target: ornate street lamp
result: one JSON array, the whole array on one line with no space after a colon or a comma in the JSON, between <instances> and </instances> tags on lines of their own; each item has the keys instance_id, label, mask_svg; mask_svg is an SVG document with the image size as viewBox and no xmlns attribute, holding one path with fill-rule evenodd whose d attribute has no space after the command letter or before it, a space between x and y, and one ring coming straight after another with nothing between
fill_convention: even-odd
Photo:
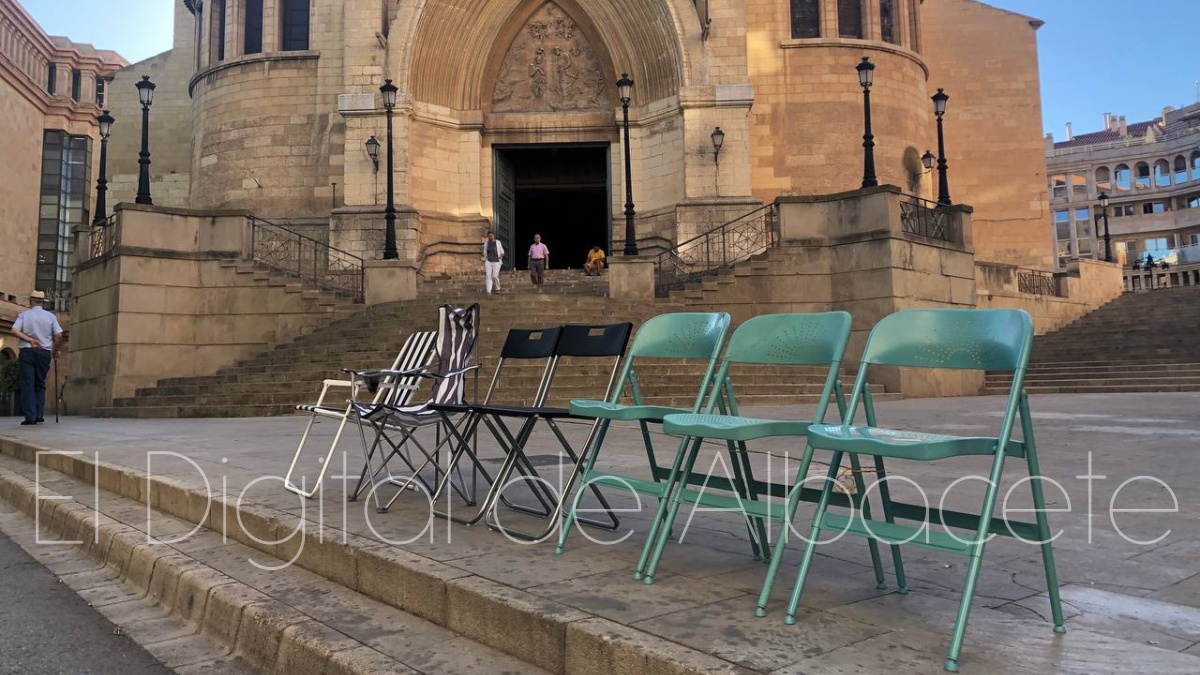
<instances>
[{"instance_id":1,"label":"ornate street lamp","mask_svg":"<svg viewBox=\"0 0 1200 675\"><path fill-rule=\"evenodd\" d=\"M98 226L103 224L107 217L106 210L106 201L107 183L106 174L107 144L111 131L111 127L115 120L110 114L108 110L104 110L98 120L101 143L99 166L99 175L97 186L96 211L93 218L93 225Z\"/></svg>"},{"instance_id":2,"label":"ornate street lamp","mask_svg":"<svg viewBox=\"0 0 1200 675\"><path fill-rule=\"evenodd\" d=\"M1108 215L1109 195L1105 192L1101 192L1098 196L1102 212L1104 228L1105 254L1105 262L1113 262L1112 254L1109 228L1109 219Z\"/></svg>"},{"instance_id":3,"label":"ornate street lamp","mask_svg":"<svg viewBox=\"0 0 1200 675\"><path fill-rule=\"evenodd\" d=\"M936 158L930 150L926 150L928 151L922 156L921 161L926 173L932 171Z\"/></svg>"},{"instance_id":4,"label":"ornate street lamp","mask_svg":"<svg viewBox=\"0 0 1200 675\"><path fill-rule=\"evenodd\" d=\"M624 72L617 83L619 97L622 104L623 114L625 174L626 199L624 212L626 220L625 242L623 252L627 256L638 256L634 218L635 213L633 200L630 147L629 120L628 114L634 81Z\"/></svg>"},{"instance_id":5,"label":"ornate street lamp","mask_svg":"<svg viewBox=\"0 0 1200 675\"><path fill-rule=\"evenodd\" d=\"M142 108L142 125L141 148L139 159L140 168L139 172L138 189L135 202L139 204L153 205L150 189L150 182L149 167L151 163L149 148L149 111L152 104L156 85L150 81L149 76L144 76L136 84Z\"/></svg>"},{"instance_id":6,"label":"ornate street lamp","mask_svg":"<svg viewBox=\"0 0 1200 675\"><path fill-rule=\"evenodd\" d=\"M949 192L947 173L947 163L945 150L943 126L943 119L949 97L941 87L933 97L934 109L937 120L938 148L939 147L937 162L939 177L939 189L938 204L948 206L952 204Z\"/></svg>"},{"instance_id":7,"label":"ornate street lamp","mask_svg":"<svg viewBox=\"0 0 1200 675\"><path fill-rule=\"evenodd\" d=\"M367 153L373 164L375 172L378 172L379 164L379 156L381 144L373 134L365 143Z\"/></svg>"},{"instance_id":8,"label":"ornate street lamp","mask_svg":"<svg viewBox=\"0 0 1200 675\"><path fill-rule=\"evenodd\" d=\"M856 67L864 93L864 107L865 129L863 146L864 150L864 175L862 183L863 188L877 186L878 182L875 170L874 147L875 146L871 120L870 90L873 84L873 73L876 66L870 62L869 57L863 57L861 62Z\"/></svg>"},{"instance_id":9,"label":"ornate street lamp","mask_svg":"<svg viewBox=\"0 0 1200 675\"><path fill-rule=\"evenodd\" d=\"M398 89L390 78L380 88L386 113L387 127L387 201L385 211L386 228L385 233L385 245L383 255L383 260L395 260L399 257L397 248L395 224L396 218L396 212L394 202L394 154L393 131L393 113L396 102Z\"/></svg>"},{"instance_id":10,"label":"ornate street lamp","mask_svg":"<svg viewBox=\"0 0 1200 675\"><path fill-rule=\"evenodd\" d=\"M719 164L719 154L723 146L725 134L718 125L711 134L711 139L714 150L714 162Z\"/></svg>"}]
</instances>

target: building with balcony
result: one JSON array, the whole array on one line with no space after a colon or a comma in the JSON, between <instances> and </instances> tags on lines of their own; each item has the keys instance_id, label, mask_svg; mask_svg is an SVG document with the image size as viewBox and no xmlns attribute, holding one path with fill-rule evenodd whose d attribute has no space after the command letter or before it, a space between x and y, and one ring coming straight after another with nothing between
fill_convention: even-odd
<instances>
[{"instance_id":1,"label":"building with balcony","mask_svg":"<svg viewBox=\"0 0 1200 675\"><path fill-rule=\"evenodd\" d=\"M1124 117L1106 114L1102 131L1076 135L1058 143L1048 134L1046 147L1051 213L1051 232L1060 267L1077 258L1105 259L1104 216L1100 195L1108 196L1107 216L1113 259L1126 268L1127 288L1141 288L1147 285L1200 283L1200 191L1200 102L1178 110L1166 108L1160 118L1129 124ZM1168 268L1145 269L1147 254L1154 263L1168 262Z\"/></svg>"},{"instance_id":2,"label":"building with balcony","mask_svg":"<svg viewBox=\"0 0 1200 675\"><path fill-rule=\"evenodd\" d=\"M74 230L90 225L93 206L95 173L99 155L98 116L106 101L109 77L128 63L116 53L47 34L15 0L0 0L0 118L3 122L3 142L0 146L0 164L6 171L0 186L0 360L16 354L16 340L7 333L17 314L27 306L30 289L44 290L57 312L67 311L72 279Z\"/></svg>"}]
</instances>

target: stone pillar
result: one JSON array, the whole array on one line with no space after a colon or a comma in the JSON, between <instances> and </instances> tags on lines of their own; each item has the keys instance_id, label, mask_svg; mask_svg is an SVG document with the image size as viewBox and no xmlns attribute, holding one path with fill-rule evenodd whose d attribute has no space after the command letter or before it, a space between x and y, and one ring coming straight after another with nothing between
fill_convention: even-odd
<instances>
[{"instance_id":1,"label":"stone pillar","mask_svg":"<svg viewBox=\"0 0 1200 675\"><path fill-rule=\"evenodd\" d=\"M417 286L416 273L416 266L412 261L392 260L370 260L364 262L365 282L365 301L368 306L384 303L415 299Z\"/></svg>"},{"instance_id":2,"label":"stone pillar","mask_svg":"<svg viewBox=\"0 0 1200 675\"><path fill-rule=\"evenodd\" d=\"M655 294L654 260L649 257L638 256L634 257L618 256L611 256L609 260L609 296L614 299L647 300L653 301Z\"/></svg>"}]
</instances>

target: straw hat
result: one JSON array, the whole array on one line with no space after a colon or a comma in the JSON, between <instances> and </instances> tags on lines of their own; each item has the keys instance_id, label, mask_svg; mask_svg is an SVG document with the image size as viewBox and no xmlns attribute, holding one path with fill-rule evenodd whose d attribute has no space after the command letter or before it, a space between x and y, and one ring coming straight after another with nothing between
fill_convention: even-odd
<instances>
[{"instance_id":1,"label":"straw hat","mask_svg":"<svg viewBox=\"0 0 1200 675\"><path fill-rule=\"evenodd\" d=\"M30 293L30 300L42 300L44 301L46 297L44 292L35 290Z\"/></svg>"}]
</instances>

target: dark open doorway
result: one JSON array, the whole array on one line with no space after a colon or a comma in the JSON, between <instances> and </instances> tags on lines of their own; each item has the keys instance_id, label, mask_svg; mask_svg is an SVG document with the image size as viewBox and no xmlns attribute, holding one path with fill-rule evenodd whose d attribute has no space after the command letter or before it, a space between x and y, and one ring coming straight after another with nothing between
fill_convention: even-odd
<instances>
[{"instance_id":1,"label":"dark open doorway","mask_svg":"<svg viewBox=\"0 0 1200 675\"><path fill-rule=\"evenodd\" d=\"M533 235L539 233L549 250L551 269L581 269L589 248L599 244L608 254L611 240L611 219L609 207L608 145L563 145L496 148L496 234L510 251L509 260L519 268L525 268Z\"/></svg>"}]
</instances>

